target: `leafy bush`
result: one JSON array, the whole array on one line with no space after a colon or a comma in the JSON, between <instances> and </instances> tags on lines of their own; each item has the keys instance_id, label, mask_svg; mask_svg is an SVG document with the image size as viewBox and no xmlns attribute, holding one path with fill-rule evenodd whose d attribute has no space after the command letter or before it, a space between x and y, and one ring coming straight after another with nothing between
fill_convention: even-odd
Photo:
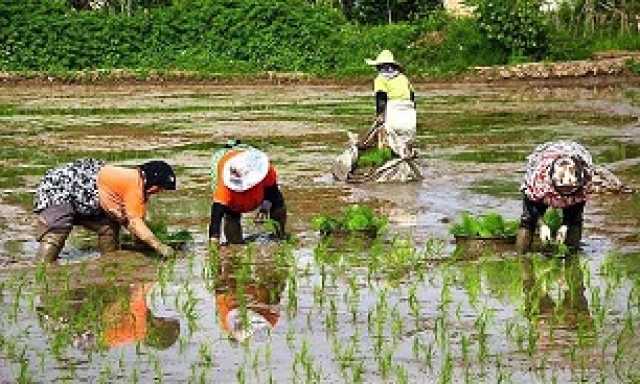
<instances>
[{"instance_id":1,"label":"leafy bush","mask_svg":"<svg viewBox=\"0 0 640 384\"><path fill-rule=\"evenodd\" d=\"M487 38L499 48L511 55L518 54L540 58L545 54L548 44L548 31L545 19L541 9L542 2L538 0L472 0L468 2L476 7L475 12L478 18L479 28L485 33Z\"/></svg>"},{"instance_id":2,"label":"leafy bush","mask_svg":"<svg viewBox=\"0 0 640 384\"><path fill-rule=\"evenodd\" d=\"M371 208L355 204L348 207L343 211L342 215L336 218L326 215L320 215L315 217L312 221L312 226L322 234L327 235L334 233L343 232L351 233L364 232L373 235L379 234L387 225L387 219L376 215Z\"/></svg>"},{"instance_id":3,"label":"leafy bush","mask_svg":"<svg viewBox=\"0 0 640 384\"><path fill-rule=\"evenodd\" d=\"M386 148L380 149L376 148L365 151L362 155L359 156L357 163L358 167L378 167L384 164L393 158L393 153L390 148L384 147Z\"/></svg>"},{"instance_id":4,"label":"leafy bush","mask_svg":"<svg viewBox=\"0 0 640 384\"><path fill-rule=\"evenodd\" d=\"M519 225L518 220L505 220L500 214L491 212L478 217L475 217L466 212L462 214L461 220L450 228L450 233L457 237L506 237L515 236Z\"/></svg>"},{"instance_id":5,"label":"leafy bush","mask_svg":"<svg viewBox=\"0 0 640 384\"><path fill-rule=\"evenodd\" d=\"M640 61L638 61L634 59L630 59L625 62L625 64L626 68L633 73L637 75L639 75L640 73Z\"/></svg>"},{"instance_id":6,"label":"leafy bush","mask_svg":"<svg viewBox=\"0 0 640 384\"><path fill-rule=\"evenodd\" d=\"M416 23L416 34L407 53L408 59L408 69L412 72L432 74L444 74L461 72L473 66L483 66L503 64L508 60L508 54L500 50L496 50L494 45L486 38L475 20L470 18L454 18L443 12L437 12Z\"/></svg>"}]
</instances>

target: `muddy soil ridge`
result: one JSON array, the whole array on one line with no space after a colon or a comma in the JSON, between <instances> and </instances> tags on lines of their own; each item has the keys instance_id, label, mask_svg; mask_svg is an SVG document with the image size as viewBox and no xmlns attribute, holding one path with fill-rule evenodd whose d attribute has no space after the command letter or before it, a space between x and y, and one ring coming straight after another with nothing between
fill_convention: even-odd
<instances>
[{"instance_id":1,"label":"muddy soil ridge","mask_svg":"<svg viewBox=\"0 0 640 384\"><path fill-rule=\"evenodd\" d=\"M368 84L371 76L361 75L348 78L336 78L329 76L316 76L302 72L286 72L268 71L250 74L216 73L208 73L193 71L158 70L104 69L92 70L69 71L61 74L34 71L14 72L0 72L0 83L116 83L196 83L219 84L254 84L258 85L279 84ZM474 67L463 73L446 75L442 78L415 74L412 78L415 83L431 83L440 86L451 82L474 83L482 82L539 81L545 80L569 86L584 79L589 79L593 83L596 78L599 84L618 83L623 79L639 81L638 73L632 69L634 63L640 62L640 51L604 51L594 53L590 59L559 62L542 62L482 67Z\"/></svg>"}]
</instances>

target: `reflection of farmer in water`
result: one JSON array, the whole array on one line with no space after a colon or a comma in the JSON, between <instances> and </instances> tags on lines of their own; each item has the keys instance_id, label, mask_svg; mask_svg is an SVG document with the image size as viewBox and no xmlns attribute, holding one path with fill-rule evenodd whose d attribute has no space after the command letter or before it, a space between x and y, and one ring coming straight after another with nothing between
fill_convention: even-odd
<instances>
[{"instance_id":1,"label":"reflection of farmer in water","mask_svg":"<svg viewBox=\"0 0 640 384\"><path fill-rule=\"evenodd\" d=\"M166 190L176 190L176 179L172 167L162 161L150 161L132 169L106 165L103 161L92 159L81 159L48 171L38 186L35 197L33 211L39 215L37 223L37 239L40 243L38 256L41 260L56 261L74 225L82 225L98 233L98 247L103 254L119 249L118 237L120 226L124 226L138 239L147 244L164 256L171 256L174 252L172 248L161 243L149 229L144 221L147 201L150 195Z\"/></svg>"},{"instance_id":2,"label":"reflection of farmer in water","mask_svg":"<svg viewBox=\"0 0 640 384\"><path fill-rule=\"evenodd\" d=\"M525 298L525 314L529 320L539 328L547 328L539 331L540 337L545 338L549 334L548 327L553 327L574 330L580 327L590 327L592 321L589 310L588 302L585 295L584 276L578 257L570 257L566 259L539 259L521 258L521 264L524 270L523 281L523 291Z\"/></svg>"},{"instance_id":3,"label":"reflection of farmer in water","mask_svg":"<svg viewBox=\"0 0 640 384\"><path fill-rule=\"evenodd\" d=\"M277 225L276 233L279 238L284 238L287 213L283 196L278 186L276 171L266 154L252 147L243 145L236 141L231 141L222 149L215 152L212 157L211 164L211 184L213 192L213 202L211 206L211 214L209 230L209 237L214 243L218 243L222 232L224 236L223 243L239 244L244 242L241 225L241 214L260 208L259 215L270 217Z\"/></svg>"},{"instance_id":4,"label":"reflection of farmer in water","mask_svg":"<svg viewBox=\"0 0 640 384\"><path fill-rule=\"evenodd\" d=\"M263 260L255 267L253 275L243 281L241 269L249 267L230 257L225 257L221 263L216 281L216 295L215 299L219 323L221 327L230 337L239 342L258 335L263 335L275 327L279 319L280 313L280 299L286 283L283 271L277 269L272 262Z\"/></svg>"},{"instance_id":5,"label":"reflection of farmer in water","mask_svg":"<svg viewBox=\"0 0 640 384\"><path fill-rule=\"evenodd\" d=\"M110 348L141 342L156 349L166 349L176 342L180 329L179 319L155 316L152 311L149 301L153 283L136 283L130 287L94 286L70 291L72 296L65 296L62 300L56 299L56 293L43 299L44 306L39 308L41 318L46 321L45 326L60 331L62 327L67 327L77 343L85 347L90 347L95 344ZM62 323L52 324L61 320ZM54 307L53 302L59 303Z\"/></svg>"},{"instance_id":6,"label":"reflection of farmer in water","mask_svg":"<svg viewBox=\"0 0 640 384\"><path fill-rule=\"evenodd\" d=\"M527 252L530 248L536 227L539 226L541 240L545 242L550 241L552 236L550 229L541 220L548 207L563 209L563 223L556 235L556 241L566 244L571 247L578 247L582 235L583 213L593 172L593 163L590 153L578 143L565 141L543 143L537 147L528 159L526 175L521 188L523 195L523 212L521 218L521 226L517 238L518 249L522 252Z\"/></svg>"}]
</instances>

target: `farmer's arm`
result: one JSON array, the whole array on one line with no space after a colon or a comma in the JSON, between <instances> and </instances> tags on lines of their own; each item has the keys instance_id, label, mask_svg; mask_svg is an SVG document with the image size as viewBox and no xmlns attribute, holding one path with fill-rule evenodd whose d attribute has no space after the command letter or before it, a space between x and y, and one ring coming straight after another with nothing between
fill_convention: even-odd
<instances>
[{"instance_id":1,"label":"farmer's arm","mask_svg":"<svg viewBox=\"0 0 640 384\"><path fill-rule=\"evenodd\" d=\"M379 116L384 115L388 98L387 93L382 91L378 91L377 93L376 91L376 114Z\"/></svg>"},{"instance_id":2,"label":"farmer's arm","mask_svg":"<svg viewBox=\"0 0 640 384\"><path fill-rule=\"evenodd\" d=\"M148 227L142 218L133 218L128 221L127 228L136 238L148 245L155 250L160 254L165 257L172 256L174 252L172 248L160 242L150 229Z\"/></svg>"},{"instance_id":3,"label":"farmer's arm","mask_svg":"<svg viewBox=\"0 0 640 384\"><path fill-rule=\"evenodd\" d=\"M378 76L374 81L374 92L376 100L376 114L379 120L383 120L387 102L388 100L388 85L386 80L382 76Z\"/></svg>"},{"instance_id":4,"label":"farmer's arm","mask_svg":"<svg viewBox=\"0 0 640 384\"><path fill-rule=\"evenodd\" d=\"M209 239L219 239L221 231L221 224L225 211L225 206L219 203L215 202L211 205L210 223L209 228Z\"/></svg>"},{"instance_id":5,"label":"farmer's arm","mask_svg":"<svg viewBox=\"0 0 640 384\"><path fill-rule=\"evenodd\" d=\"M172 248L166 245L161 243L148 227L143 219L146 212L146 208L143 195L139 194L137 190L132 190L131 192L124 196L124 208L127 220L125 224L128 231L138 239L151 247L164 257L172 256L174 252Z\"/></svg>"}]
</instances>

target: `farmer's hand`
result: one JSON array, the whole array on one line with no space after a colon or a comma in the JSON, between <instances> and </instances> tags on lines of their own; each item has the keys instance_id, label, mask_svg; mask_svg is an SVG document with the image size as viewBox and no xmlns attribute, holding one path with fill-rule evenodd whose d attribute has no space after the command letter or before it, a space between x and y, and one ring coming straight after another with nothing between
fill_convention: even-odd
<instances>
[{"instance_id":1,"label":"farmer's hand","mask_svg":"<svg viewBox=\"0 0 640 384\"><path fill-rule=\"evenodd\" d=\"M550 228L546 224L542 224L540 227L540 238L543 243L548 243L551 239L551 232Z\"/></svg>"},{"instance_id":2,"label":"farmer's hand","mask_svg":"<svg viewBox=\"0 0 640 384\"><path fill-rule=\"evenodd\" d=\"M261 223L266 221L269 219L269 215L272 205L272 203L268 200L264 200L259 208L255 217L254 220L255 223Z\"/></svg>"},{"instance_id":3,"label":"farmer's hand","mask_svg":"<svg viewBox=\"0 0 640 384\"><path fill-rule=\"evenodd\" d=\"M559 244L564 244L566 239L568 229L566 225L562 225L558 230L556 236L556 242L561 243Z\"/></svg>"},{"instance_id":4,"label":"farmer's hand","mask_svg":"<svg viewBox=\"0 0 640 384\"><path fill-rule=\"evenodd\" d=\"M157 251L159 254L165 258L170 258L175 256L176 252L173 248L167 245L163 244L162 244L158 247Z\"/></svg>"}]
</instances>

